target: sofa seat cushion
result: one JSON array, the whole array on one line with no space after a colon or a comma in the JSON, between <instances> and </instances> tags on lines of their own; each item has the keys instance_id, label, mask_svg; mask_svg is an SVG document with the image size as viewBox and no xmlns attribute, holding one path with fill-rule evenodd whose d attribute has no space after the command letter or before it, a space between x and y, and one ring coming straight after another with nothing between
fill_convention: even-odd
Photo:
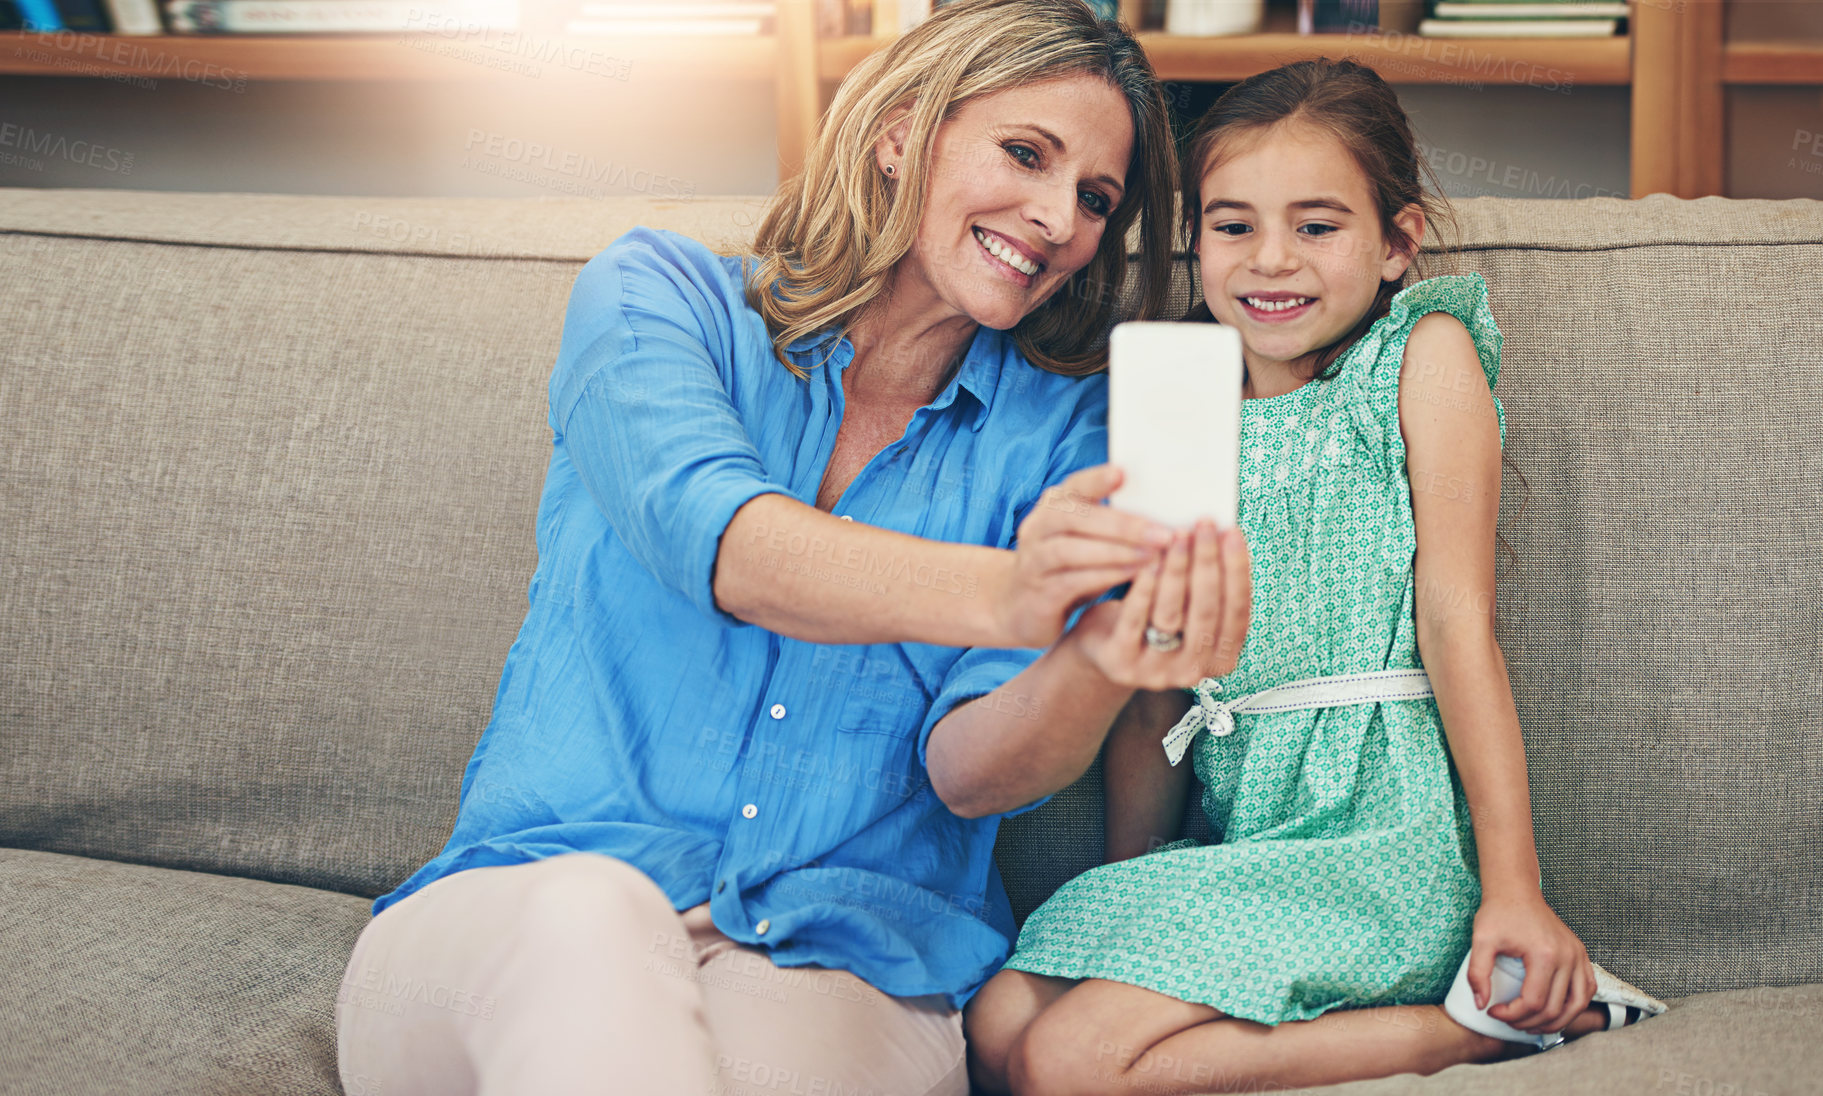
<instances>
[{"instance_id":1,"label":"sofa seat cushion","mask_svg":"<svg viewBox=\"0 0 1823 1096\"><path fill-rule=\"evenodd\" d=\"M0 849L0 1017L0 1089L12 1096L211 1094L339 1094L333 1009L338 986L358 935L368 920L368 903L363 898L305 887L18 849Z\"/></svg>"},{"instance_id":2,"label":"sofa seat cushion","mask_svg":"<svg viewBox=\"0 0 1823 1096\"><path fill-rule=\"evenodd\" d=\"M0 999L7 1002L0 1068L9 1096L183 1093L187 1096L338 1093L333 1004L348 957L368 917L362 898L303 887L25 850L0 849L0 935L8 953L0 968ZM1710 993L1673 1001L1671 1012L1634 1028L1581 1041L1552 1052L1508 1063L1457 1067L1426 1079L1408 1075L1310 1091L1345 1096L1409 1094L1512 1096L1635 1093L1750 1096L1799 1092L1823 1073L1823 1045L1814 1036L1823 1020L1823 985Z\"/></svg>"},{"instance_id":3,"label":"sofa seat cushion","mask_svg":"<svg viewBox=\"0 0 1823 1096\"><path fill-rule=\"evenodd\" d=\"M1823 1076L1823 1044L1816 1037L1823 1024L1823 984L1706 993L1669 1001L1671 1011L1630 1028L1587 1037L1548 1052L1499 1063L1456 1066L1427 1077L1408 1075L1300 1091L1315 1096L1650 1096L1787 1096L1816 1092L1817 1079Z\"/></svg>"}]
</instances>

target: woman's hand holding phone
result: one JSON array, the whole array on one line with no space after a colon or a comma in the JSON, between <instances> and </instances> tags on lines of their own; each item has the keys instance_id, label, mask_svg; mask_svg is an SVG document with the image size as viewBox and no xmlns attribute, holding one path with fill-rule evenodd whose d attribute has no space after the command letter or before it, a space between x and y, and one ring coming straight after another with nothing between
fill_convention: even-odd
<instances>
[{"instance_id":1,"label":"woman's hand holding phone","mask_svg":"<svg viewBox=\"0 0 1823 1096\"><path fill-rule=\"evenodd\" d=\"M1138 515L1100 505L1120 482L1120 473L1109 464L1083 468L1045 491L1016 531L1012 573L1000 594L999 615L1010 646L1047 647L1057 642L1071 613L1113 587L1133 580L1144 566L1151 564L1171 542L1171 528Z\"/></svg>"},{"instance_id":2,"label":"woman's hand holding phone","mask_svg":"<svg viewBox=\"0 0 1823 1096\"><path fill-rule=\"evenodd\" d=\"M1232 673L1239 659L1250 620L1252 598L1250 558L1244 535L1238 527L1219 532L1212 519L1200 519L1191 531L1180 534L1163 558L1140 570L1124 599L1096 605L1082 617L1065 641L1074 643L1109 681L1121 686L1154 691L1192 686L1204 679ZM1144 640L1148 625L1163 633L1182 633L1182 644L1171 651L1158 650Z\"/></svg>"},{"instance_id":3,"label":"woman's hand holding phone","mask_svg":"<svg viewBox=\"0 0 1823 1096\"><path fill-rule=\"evenodd\" d=\"M1161 561L1138 571L1125 600L1094 606L1073 631L1073 641L1110 682L1147 691L1191 686L1208 676L1225 676L1237 665L1251 613L1250 558L1237 523L1243 365L1242 340L1233 329L1210 324L1129 321L1115 327L1111 336L1109 387L1109 448L1122 480L1113 504L1179 529L1178 538Z\"/></svg>"},{"instance_id":4,"label":"woman's hand holding phone","mask_svg":"<svg viewBox=\"0 0 1823 1096\"><path fill-rule=\"evenodd\" d=\"M1003 622L1022 646L1050 646L1076 608L1122 582L1132 583L1125 599L1092 606L1066 637L1110 682L1122 687L1155 690L1189 686L1234 670L1251 614L1250 560L1244 536L1236 526L1243 367L1241 339L1234 330L1210 324L1133 322L1117 325L1111 333L1108 436L1112 463L1081 470L1046 492L1018 531L1014 575L1004 589ZM1101 505L1118 491L1117 506Z\"/></svg>"},{"instance_id":5,"label":"woman's hand holding phone","mask_svg":"<svg viewBox=\"0 0 1823 1096\"><path fill-rule=\"evenodd\" d=\"M1112 683L1129 688L1161 689L1193 685L1204 677L1230 673L1239 656L1251 609L1250 563L1244 538L1237 528L1218 535L1211 520L1173 538L1171 528L1139 515L1101 504L1123 481L1119 468L1105 464L1080 470L1046 492L1018 530L1012 576L1002 592L1001 616L1015 645L1038 647L1056 643L1071 612L1116 585L1131 582L1127 598L1093 606L1062 641L1074 644ZM1148 624L1166 632L1184 632L1183 644L1168 653L1146 645L1143 637Z\"/></svg>"}]
</instances>

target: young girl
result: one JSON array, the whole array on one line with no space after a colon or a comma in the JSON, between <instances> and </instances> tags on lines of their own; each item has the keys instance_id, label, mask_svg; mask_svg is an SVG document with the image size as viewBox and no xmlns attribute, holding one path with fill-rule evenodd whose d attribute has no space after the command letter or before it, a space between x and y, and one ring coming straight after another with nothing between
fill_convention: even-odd
<instances>
[{"instance_id":1,"label":"young girl","mask_svg":"<svg viewBox=\"0 0 1823 1096\"><path fill-rule=\"evenodd\" d=\"M984 1092L1161 1093L1325 1084L1499 1057L1521 1042L1543 1047L1665 1008L1598 969L1541 895L1520 729L1492 619L1504 412L1492 395L1502 342L1479 274L1406 282L1427 224L1446 208L1421 187L1412 132L1392 90L1371 70L1346 61L1298 62L1248 79L1222 96L1192 134L1183 164L1184 209L1205 303L1190 318L1235 326L1245 343L1240 518L1255 565L1253 621L1236 670L1187 690L1136 693L1105 745L1108 863L1067 883L1025 922L1011 959L971 1002L966 1015L973 1081ZM1152 623L1165 634L1181 625L1185 553L1180 544L1128 596L1156 597ZM1188 787L1187 751L1206 790L1202 806L1220 843L1174 840Z\"/></svg>"}]
</instances>

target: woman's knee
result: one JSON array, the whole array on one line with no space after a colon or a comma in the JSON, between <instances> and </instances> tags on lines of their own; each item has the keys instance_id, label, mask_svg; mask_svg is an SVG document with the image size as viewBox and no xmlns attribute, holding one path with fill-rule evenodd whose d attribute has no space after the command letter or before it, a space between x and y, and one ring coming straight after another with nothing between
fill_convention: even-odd
<instances>
[{"instance_id":1,"label":"woman's knee","mask_svg":"<svg viewBox=\"0 0 1823 1096\"><path fill-rule=\"evenodd\" d=\"M649 950L688 943L688 935L665 893L650 877L624 861L596 853L567 853L524 865L523 879L519 881L517 918L528 939L547 942L568 949L583 941L613 942Z\"/></svg>"}]
</instances>

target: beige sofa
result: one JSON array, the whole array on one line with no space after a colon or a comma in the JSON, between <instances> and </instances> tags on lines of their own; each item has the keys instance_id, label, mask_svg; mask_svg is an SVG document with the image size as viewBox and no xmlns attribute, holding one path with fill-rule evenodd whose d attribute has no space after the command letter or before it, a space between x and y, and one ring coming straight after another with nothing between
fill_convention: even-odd
<instances>
[{"instance_id":1,"label":"beige sofa","mask_svg":"<svg viewBox=\"0 0 1823 1096\"><path fill-rule=\"evenodd\" d=\"M337 1092L332 1001L369 903L434 854L449 833L461 771L486 718L534 564L533 520L549 448L545 395L570 283L581 264L634 224L668 227L732 248L750 235L763 201L419 200L0 189L0 890L0 1092L23 1095ZM1485 274L1506 340L1500 388L1528 493L1511 481L1499 618L1527 740L1547 895L1603 964L1674 1003L1669 1015L1525 1060L1346 1086L1348 1093L1627 1093L1704 1096L1816 1092L1823 1083L1823 346L1823 202L1466 200L1461 267ZM1018 915L1099 856L1099 775L1004 828L999 858Z\"/></svg>"}]
</instances>

